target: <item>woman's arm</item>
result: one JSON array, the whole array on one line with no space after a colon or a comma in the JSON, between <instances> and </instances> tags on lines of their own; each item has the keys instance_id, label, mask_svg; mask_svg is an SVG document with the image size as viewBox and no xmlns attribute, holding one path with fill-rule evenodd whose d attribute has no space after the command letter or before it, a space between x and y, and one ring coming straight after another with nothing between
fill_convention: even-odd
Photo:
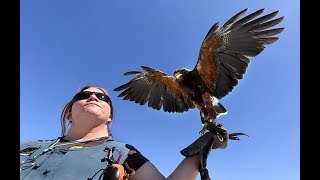
<instances>
[{"instance_id":1,"label":"woman's arm","mask_svg":"<svg viewBox=\"0 0 320 180\"><path fill-rule=\"evenodd\" d=\"M136 171L134 175L130 176L129 180L151 180L149 179L156 180L162 180L166 179L173 180L195 180L199 172L199 170L200 160L198 155L191 157L186 157L172 173L172 174L167 177L169 178L165 178L153 164L149 161L145 163Z\"/></svg>"},{"instance_id":2,"label":"woman's arm","mask_svg":"<svg viewBox=\"0 0 320 180\"><path fill-rule=\"evenodd\" d=\"M153 164L149 161L145 163L131 176L130 176L129 180L162 180L166 179Z\"/></svg>"},{"instance_id":3,"label":"woman's arm","mask_svg":"<svg viewBox=\"0 0 320 180\"><path fill-rule=\"evenodd\" d=\"M198 155L203 153L205 160L209 154L211 149L225 149L227 146L229 135L228 133L222 125L216 128L220 128L225 131L218 133L208 132L203 135L196 140L190 145L186 148L180 152L186 157L170 175L166 178L162 175L156 167L149 161L145 162L141 167L136 170L135 174L131 176L130 180L161 180L165 179L174 180L195 180L199 172L200 164L200 155ZM235 136L239 135L237 132ZM241 132L240 135L243 135Z\"/></svg>"},{"instance_id":4,"label":"woman's arm","mask_svg":"<svg viewBox=\"0 0 320 180\"><path fill-rule=\"evenodd\" d=\"M186 157L172 173L173 174L169 175L167 179L170 180L195 180L199 172L200 163L200 159L199 155L197 155L190 157Z\"/></svg>"}]
</instances>

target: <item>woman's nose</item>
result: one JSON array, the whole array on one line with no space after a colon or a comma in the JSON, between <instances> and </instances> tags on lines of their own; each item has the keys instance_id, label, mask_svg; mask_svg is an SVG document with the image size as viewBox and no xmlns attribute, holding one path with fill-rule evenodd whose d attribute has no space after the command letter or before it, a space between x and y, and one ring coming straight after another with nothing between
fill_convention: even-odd
<instances>
[{"instance_id":1,"label":"woman's nose","mask_svg":"<svg viewBox=\"0 0 320 180\"><path fill-rule=\"evenodd\" d=\"M99 100L93 92L88 99L89 100L93 100L98 101Z\"/></svg>"}]
</instances>

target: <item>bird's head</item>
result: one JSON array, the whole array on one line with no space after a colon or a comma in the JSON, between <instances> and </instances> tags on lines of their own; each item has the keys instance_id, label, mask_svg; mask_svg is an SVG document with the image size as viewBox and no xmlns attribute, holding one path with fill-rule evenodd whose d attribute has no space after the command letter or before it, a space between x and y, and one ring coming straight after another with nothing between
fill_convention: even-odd
<instances>
[{"instance_id":1,"label":"bird's head","mask_svg":"<svg viewBox=\"0 0 320 180\"><path fill-rule=\"evenodd\" d=\"M174 73L174 77L175 75L176 79L178 79L183 75L189 72L191 70L184 68L179 68L181 69L177 69Z\"/></svg>"}]
</instances>

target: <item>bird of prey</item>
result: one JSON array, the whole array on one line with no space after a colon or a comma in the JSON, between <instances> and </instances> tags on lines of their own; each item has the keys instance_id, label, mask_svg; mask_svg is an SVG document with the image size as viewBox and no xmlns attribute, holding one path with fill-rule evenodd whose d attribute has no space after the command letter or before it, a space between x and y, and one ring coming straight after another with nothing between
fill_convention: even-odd
<instances>
[{"instance_id":1,"label":"bird of prey","mask_svg":"<svg viewBox=\"0 0 320 180\"><path fill-rule=\"evenodd\" d=\"M123 91L117 96L141 105L148 103L148 107L158 110L162 108L165 112L180 113L185 112L196 107L199 109L201 121L203 127L200 131L201 135L205 132L208 124L214 122L220 115L228 113L219 100L227 95L237 85L239 80L242 79L250 63L249 58L255 57L263 51L266 45L273 43L279 39L276 35L283 31L285 28L275 28L274 26L280 23L285 17L274 18L280 11L275 11L263 16L258 16L264 12L263 8L240 19L248 10L247 8L236 14L231 18L220 28L218 22L212 26L206 35L201 45L197 62L192 70L184 68L177 69L174 73L174 77L159 70L144 66L141 66L144 71L131 71L124 73L125 76L130 75L136 75L130 81L114 89L114 91Z\"/></svg>"}]
</instances>

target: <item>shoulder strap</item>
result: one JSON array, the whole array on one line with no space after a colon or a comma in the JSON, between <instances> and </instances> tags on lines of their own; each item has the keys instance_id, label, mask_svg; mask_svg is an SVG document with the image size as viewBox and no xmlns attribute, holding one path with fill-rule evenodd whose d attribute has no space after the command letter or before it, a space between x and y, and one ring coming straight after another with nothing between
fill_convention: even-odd
<instances>
[{"instance_id":1,"label":"shoulder strap","mask_svg":"<svg viewBox=\"0 0 320 180\"><path fill-rule=\"evenodd\" d=\"M24 155L25 151L28 149L32 150L35 149L35 151L31 154L29 155L33 155L31 157L35 159L36 158L42 154L48 151L54 147L54 145L60 141L60 138L58 138L54 140L44 141L42 142L41 140L37 141L39 143L32 143L32 145L29 145L29 146L22 149L20 149L20 155ZM28 145L26 144L21 147Z\"/></svg>"},{"instance_id":2,"label":"shoulder strap","mask_svg":"<svg viewBox=\"0 0 320 180\"><path fill-rule=\"evenodd\" d=\"M108 161L112 163L123 164L127 157L128 157L128 153L130 149L126 147L126 143L122 143L122 142L115 141L110 137L105 143L105 147L104 151L106 152L106 157L101 161Z\"/></svg>"},{"instance_id":3,"label":"shoulder strap","mask_svg":"<svg viewBox=\"0 0 320 180\"><path fill-rule=\"evenodd\" d=\"M43 154L44 154L54 147L55 144L59 142L60 138L58 138L54 140L46 140L42 141L42 140L35 141L28 143L22 144L20 147L20 170L31 167L31 166L35 165L35 160L40 156Z\"/></svg>"}]
</instances>

